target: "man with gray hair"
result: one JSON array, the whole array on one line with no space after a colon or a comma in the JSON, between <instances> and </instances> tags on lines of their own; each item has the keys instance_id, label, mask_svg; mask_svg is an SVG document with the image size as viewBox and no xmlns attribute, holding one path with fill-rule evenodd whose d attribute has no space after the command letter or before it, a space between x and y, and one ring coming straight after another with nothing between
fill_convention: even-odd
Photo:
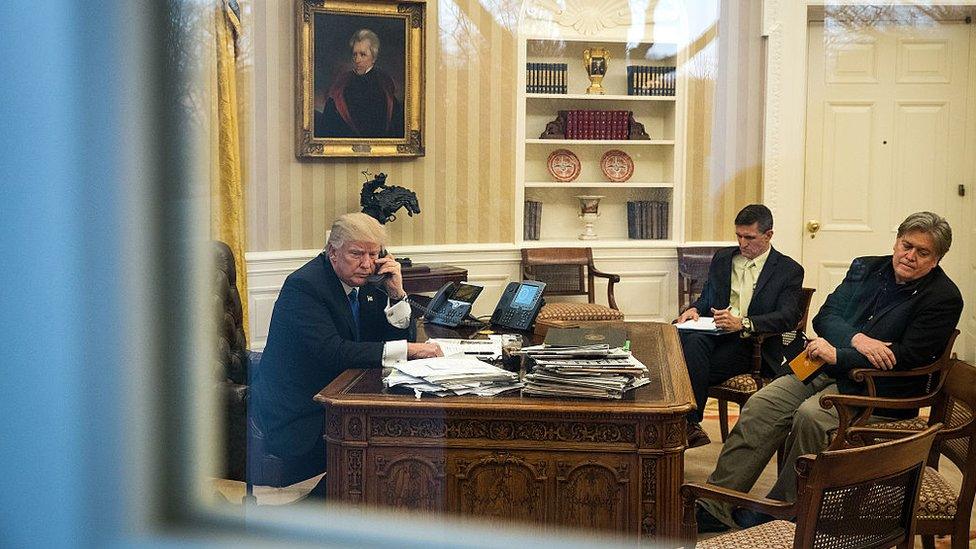
<instances>
[{"instance_id":1,"label":"man with gray hair","mask_svg":"<svg viewBox=\"0 0 976 549\"><path fill-rule=\"evenodd\" d=\"M373 218L363 213L349 213L334 221L325 251L286 278L274 307L266 346L252 385L250 413L252 425L263 433L268 451L282 459L284 472L277 485L288 485L321 474L327 465L323 439L325 416L322 407L313 401L313 397L346 369L390 366L408 359L443 356L437 344L408 342L411 311L403 288L400 266L391 255L382 256L386 235L385 228ZM367 284L367 277L374 274L387 275L379 285ZM252 479L255 484L267 484L260 479Z\"/></svg>"},{"instance_id":2,"label":"man with gray hair","mask_svg":"<svg viewBox=\"0 0 976 549\"><path fill-rule=\"evenodd\" d=\"M714 472L710 476L707 483L745 492L749 491L772 456L785 439L786 455L782 470L768 497L789 502L796 500L796 475L794 466L797 456L818 453L828 446L828 432L838 426L837 410L820 408L819 399L824 394L864 394L864 385L851 379L848 374L854 368L909 370L930 364L942 354L964 308L961 293L938 264L950 248L952 236L947 220L931 212L917 212L907 217L898 229L892 255L858 257L852 263L843 281L828 297L812 323L819 337L807 343L807 356L825 361L824 372L802 383L793 373L776 379L751 397L741 411L741 416L724 445ZM711 500L702 500L696 514L699 532L724 530L731 526L749 527L773 518L746 509L735 509ZM881 397L908 398L924 394L928 376L876 380L876 394ZM878 410L873 417L881 420L916 417L918 410Z\"/></svg>"}]
</instances>

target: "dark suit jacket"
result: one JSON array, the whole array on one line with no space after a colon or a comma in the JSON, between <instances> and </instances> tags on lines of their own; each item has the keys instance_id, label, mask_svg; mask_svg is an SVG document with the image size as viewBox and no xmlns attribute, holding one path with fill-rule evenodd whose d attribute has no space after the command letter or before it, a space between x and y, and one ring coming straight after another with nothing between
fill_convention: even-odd
<instances>
[{"instance_id":1,"label":"dark suit jacket","mask_svg":"<svg viewBox=\"0 0 976 549\"><path fill-rule=\"evenodd\" d=\"M385 341L408 339L409 329L398 329L388 323L384 311L388 297L371 286L360 287L360 332L356 333L352 313L343 288L326 255L322 253L287 278L274 306L268 339L252 390L254 411L267 440L268 449L277 456L303 456L314 447L323 433L324 415L323 408L311 399L347 368L380 368ZM324 452L321 457L324 471Z\"/></svg>"},{"instance_id":2,"label":"dark suit jacket","mask_svg":"<svg viewBox=\"0 0 976 549\"><path fill-rule=\"evenodd\" d=\"M755 332L782 332L794 330L802 314L800 307L801 290L804 273L803 267L791 258L772 248L758 278L746 316L751 320ZM717 251L710 265L708 277L700 297L692 304L702 316L712 316L711 308L722 309L729 307L731 287L732 259L741 252L737 245ZM781 337L770 337L764 341L762 351L764 364L772 371L779 374L787 372L782 365L783 349Z\"/></svg>"},{"instance_id":3,"label":"dark suit jacket","mask_svg":"<svg viewBox=\"0 0 976 549\"><path fill-rule=\"evenodd\" d=\"M837 348L837 365L825 368L826 372L836 378L840 392L846 394L862 394L864 387L850 379L847 374L852 368L872 368L870 361L850 345L851 338L858 332L882 341L892 342L891 348L896 358L895 370L907 370L930 364L941 355L961 315L963 302L959 289L938 265L918 283L913 294L906 300L894 302L876 313L858 330L855 323L866 315L884 279L884 270L892 263L892 255L855 258L843 281L828 297L813 321L813 326L817 333ZM924 393L926 378L911 377L881 381L876 386L879 396L908 397ZM886 410L878 412L895 417L905 416L905 411Z\"/></svg>"}]
</instances>

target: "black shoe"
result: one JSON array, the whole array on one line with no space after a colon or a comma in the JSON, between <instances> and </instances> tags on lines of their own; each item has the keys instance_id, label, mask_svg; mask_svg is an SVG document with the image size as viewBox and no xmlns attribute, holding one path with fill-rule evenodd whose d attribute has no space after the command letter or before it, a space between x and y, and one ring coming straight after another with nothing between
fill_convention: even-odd
<instances>
[{"instance_id":1,"label":"black shoe","mask_svg":"<svg viewBox=\"0 0 976 549\"><path fill-rule=\"evenodd\" d=\"M753 527L775 520L775 516L745 508L737 508L732 511L732 517L735 523L744 529Z\"/></svg>"},{"instance_id":2,"label":"black shoe","mask_svg":"<svg viewBox=\"0 0 976 549\"><path fill-rule=\"evenodd\" d=\"M697 525L697 531L699 534L708 533L716 533L729 531L730 527L722 522L700 505L696 503L696 509L695 513Z\"/></svg>"},{"instance_id":3,"label":"black shoe","mask_svg":"<svg viewBox=\"0 0 976 549\"><path fill-rule=\"evenodd\" d=\"M688 448L694 448L710 444L711 440L701 427L699 423L687 422L687 434Z\"/></svg>"}]
</instances>

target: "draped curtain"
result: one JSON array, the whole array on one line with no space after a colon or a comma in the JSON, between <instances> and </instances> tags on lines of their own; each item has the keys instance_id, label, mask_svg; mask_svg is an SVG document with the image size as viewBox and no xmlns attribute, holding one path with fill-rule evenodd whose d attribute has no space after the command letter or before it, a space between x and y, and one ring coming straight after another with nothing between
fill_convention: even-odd
<instances>
[{"instance_id":1,"label":"draped curtain","mask_svg":"<svg viewBox=\"0 0 976 549\"><path fill-rule=\"evenodd\" d=\"M245 262L245 238L243 185L241 144L237 81L238 39L241 31L240 10L236 0L219 0L215 10L215 84L212 88L216 133L215 154L216 166L212 177L211 202L211 236L228 244L234 253L238 287L241 297L245 335L249 335L247 281Z\"/></svg>"}]
</instances>

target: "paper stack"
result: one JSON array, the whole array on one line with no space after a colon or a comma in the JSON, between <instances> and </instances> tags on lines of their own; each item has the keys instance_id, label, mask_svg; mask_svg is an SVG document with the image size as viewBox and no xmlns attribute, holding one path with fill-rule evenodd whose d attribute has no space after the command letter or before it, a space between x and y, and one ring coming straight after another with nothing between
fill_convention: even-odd
<instances>
[{"instance_id":1,"label":"paper stack","mask_svg":"<svg viewBox=\"0 0 976 549\"><path fill-rule=\"evenodd\" d=\"M523 384L519 380L517 372L510 372L472 357L462 356L450 356L408 361L397 365L383 380L386 387L402 386L413 390L418 399L424 393L440 396L465 395L493 396L506 391L522 388Z\"/></svg>"},{"instance_id":2,"label":"paper stack","mask_svg":"<svg viewBox=\"0 0 976 549\"><path fill-rule=\"evenodd\" d=\"M530 373L525 375L525 386L521 392L525 395L615 399L621 398L625 392L648 383L647 368L628 351L622 347L622 335L610 333L601 338L609 343L587 344L582 342L600 339L598 332L612 330L604 328L591 330L575 329L575 333L566 333L567 329L549 328L545 344L523 349L534 364ZM576 339L581 344L566 344L565 341ZM560 341L557 346L552 341Z\"/></svg>"}]
</instances>

